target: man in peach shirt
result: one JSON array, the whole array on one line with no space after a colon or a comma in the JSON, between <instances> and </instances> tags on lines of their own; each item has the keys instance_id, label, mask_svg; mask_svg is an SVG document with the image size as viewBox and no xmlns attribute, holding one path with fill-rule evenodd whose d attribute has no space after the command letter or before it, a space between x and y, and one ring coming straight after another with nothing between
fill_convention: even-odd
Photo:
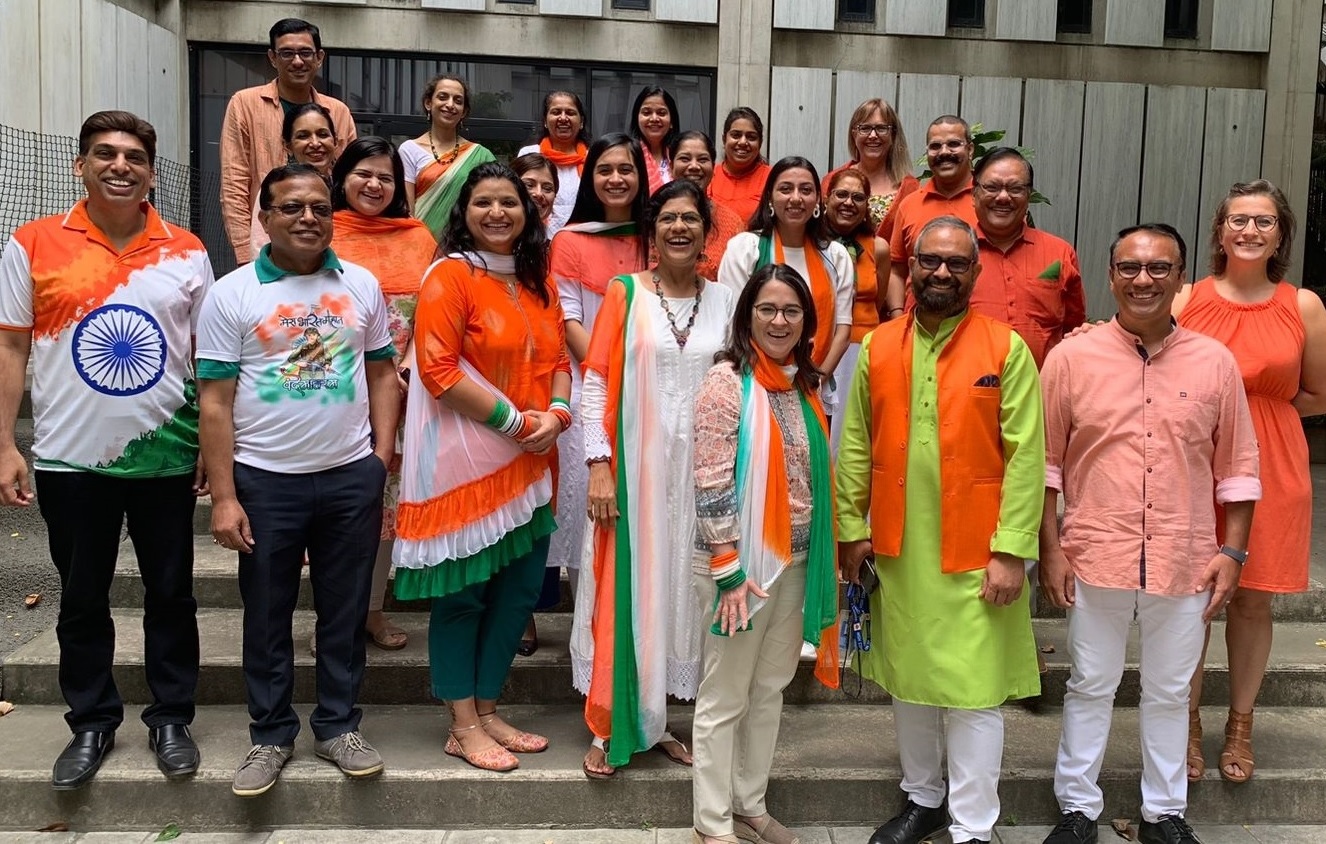
<instances>
[{"instance_id":1,"label":"man in peach shirt","mask_svg":"<svg viewBox=\"0 0 1326 844\"><path fill-rule=\"evenodd\" d=\"M337 157L357 135L349 108L337 98L318 93L314 84L325 57L318 27L297 18L281 19L270 28L268 59L278 75L271 82L237 91L230 100L222 126L220 150L222 212L225 227L239 265L255 260L260 244L252 243L256 231L261 236L261 228L257 223L257 200L262 181L271 170L288 163L288 154L282 140L282 126L285 114L299 104L314 102L328 109L335 128Z\"/></svg>"},{"instance_id":2,"label":"man in peach shirt","mask_svg":"<svg viewBox=\"0 0 1326 844\"><path fill-rule=\"evenodd\" d=\"M1069 648L1072 658L1053 788L1064 816L1044 844L1095 843L1104 800L1097 782L1109 733L1113 703L1123 669L1129 628L1135 616L1141 632L1142 819L1138 840L1144 844L1201 844L1184 817L1187 801L1186 764L1188 681L1202 654L1207 623L1228 601L1239 579L1255 502L1261 497L1257 446L1238 367L1231 353L1221 343L1178 326L1170 316L1171 302L1184 282L1186 250L1180 234L1164 223L1125 228L1111 247L1110 284L1119 309L1114 320L1051 350L1042 372L1046 418L1047 478L1041 534L1040 585L1053 603L1069 610ZM1224 508L1224 546L1218 545L1214 501ZM1056 517L1059 492L1066 496L1062 533Z\"/></svg>"}]
</instances>

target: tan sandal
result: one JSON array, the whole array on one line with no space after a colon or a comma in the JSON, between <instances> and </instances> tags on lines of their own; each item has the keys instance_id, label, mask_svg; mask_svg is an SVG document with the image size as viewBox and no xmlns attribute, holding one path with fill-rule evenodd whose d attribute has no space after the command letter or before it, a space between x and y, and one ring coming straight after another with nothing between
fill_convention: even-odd
<instances>
[{"instance_id":1,"label":"tan sandal","mask_svg":"<svg viewBox=\"0 0 1326 844\"><path fill-rule=\"evenodd\" d=\"M1189 720L1187 754L1187 763L1188 771L1187 778L1189 782L1197 782L1203 778L1206 768L1202 746L1203 733L1199 709L1190 709L1189 714Z\"/></svg>"},{"instance_id":2,"label":"tan sandal","mask_svg":"<svg viewBox=\"0 0 1326 844\"><path fill-rule=\"evenodd\" d=\"M734 816L733 822L736 837L747 844L800 844L800 838L781 824L770 815L766 813L763 817L764 821L758 829L752 821L759 820L755 818L744 819L740 816Z\"/></svg>"},{"instance_id":3,"label":"tan sandal","mask_svg":"<svg viewBox=\"0 0 1326 844\"><path fill-rule=\"evenodd\" d=\"M466 752L456 737L457 733L478 729L480 725L476 724L468 727L448 729L449 735L444 750L445 754L458 758L479 769L494 772L507 772L519 767L519 760L502 746L498 745L473 753Z\"/></svg>"},{"instance_id":4,"label":"tan sandal","mask_svg":"<svg viewBox=\"0 0 1326 844\"><path fill-rule=\"evenodd\" d=\"M1255 769L1251 740L1253 724L1253 712L1239 713L1230 709L1225 729L1225 743L1220 755L1220 776L1228 782L1239 784L1249 781ZM1237 765L1242 771L1241 776L1228 773L1227 768L1232 765Z\"/></svg>"}]
</instances>

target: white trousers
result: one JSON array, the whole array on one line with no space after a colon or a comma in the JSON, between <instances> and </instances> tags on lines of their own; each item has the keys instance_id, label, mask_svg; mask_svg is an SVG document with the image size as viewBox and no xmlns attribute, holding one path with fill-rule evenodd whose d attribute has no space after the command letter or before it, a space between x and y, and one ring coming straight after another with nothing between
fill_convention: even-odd
<instances>
[{"instance_id":1,"label":"white trousers","mask_svg":"<svg viewBox=\"0 0 1326 844\"><path fill-rule=\"evenodd\" d=\"M992 840L992 830L999 817L1000 804L997 790L1000 776L1004 738L1003 712L998 708L968 710L952 709L908 703L894 699L893 704L895 726L903 775L901 787L912 801L923 807L936 808L943 804L946 790L943 774L944 745L947 737L949 782L947 789L949 812L952 819L948 832L954 841ZM944 724L945 713L948 719L947 730Z\"/></svg>"},{"instance_id":2,"label":"white trousers","mask_svg":"<svg viewBox=\"0 0 1326 844\"><path fill-rule=\"evenodd\" d=\"M1062 732L1053 787L1062 812L1079 811L1096 820L1103 812L1103 794L1097 783L1109 735L1115 694L1124 670L1126 643L1130 625L1136 617L1141 635L1139 720L1142 758L1142 818L1150 823L1167 814L1184 815L1187 801L1186 754L1188 717L1189 682L1201 656L1206 628L1201 616L1210 601L1210 592L1176 597L1154 595L1142 591L1095 587L1076 580L1076 606L1068 612L1068 645L1072 666L1064 703Z\"/></svg>"},{"instance_id":3,"label":"white trousers","mask_svg":"<svg viewBox=\"0 0 1326 844\"><path fill-rule=\"evenodd\" d=\"M753 628L725 638L709 632L713 614L703 613L700 622L704 625L703 672L695 704L693 731L693 817L695 829L709 837L733 834L733 813L755 818L766 813L765 797L781 719L783 692L796 673L802 644L806 565L791 565L770 588L767 602L753 618ZM699 592L709 595L702 605L712 607L715 588L710 578L697 574Z\"/></svg>"}]
</instances>

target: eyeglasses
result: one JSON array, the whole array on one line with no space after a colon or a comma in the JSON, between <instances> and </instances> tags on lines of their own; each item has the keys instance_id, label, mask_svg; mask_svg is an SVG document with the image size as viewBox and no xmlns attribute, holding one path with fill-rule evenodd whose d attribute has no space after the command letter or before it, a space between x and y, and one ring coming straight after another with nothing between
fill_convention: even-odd
<instances>
[{"instance_id":1,"label":"eyeglasses","mask_svg":"<svg viewBox=\"0 0 1326 844\"><path fill-rule=\"evenodd\" d=\"M286 218L297 219L303 216L306 209L312 212L318 219L330 219L334 213L331 205L323 203L308 204L300 203L286 203L269 209Z\"/></svg>"},{"instance_id":2,"label":"eyeglasses","mask_svg":"<svg viewBox=\"0 0 1326 844\"><path fill-rule=\"evenodd\" d=\"M1241 231L1245 229L1250 221L1254 222L1256 229L1261 232L1270 232L1278 226L1278 217L1274 215L1258 215L1254 216L1240 214L1238 215L1231 215L1225 218L1225 225L1232 231Z\"/></svg>"},{"instance_id":3,"label":"eyeglasses","mask_svg":"<svg viewBox=\"0 0 1326 844\"><path fill-rule=\"evenodd\" d=\"M859 192L854 192L843 189L835 189L829 195L840 202L851 202L858 205L866 202L868 198L866 194Z\"/></svg>"},{"instance_id":4,"label":"eyeglasses","mask_svg":"<svg viewBox=\"0 0 1326 844\"><path fill-rule=\"evenodd\" d=\"M1013 184L1003 185L991 183L978 183L978 187L984 192L994 197L998 196L1000 192L1005 192L1013 199L1021 199L1027 197L1030 192L1030 186L1022 184Z\"/></svg>"},{"instance_id":5,"label":"eyeglasses","mask_svg":"<svg viewBox=\"0 0 1326 844\"><path fill-rule=\"evenodd\" d=\"M317 51L308 48L298 49L280 49L275 51L276 56L283 62L289 62L293 61L297 58L305 62L310 62L316 57Z\"/></svg>"},{"instance_id":6,"label":"eyeglasses","mask_svg":"<svg viewBox=\"0 0 1326 844\"><path fill-rule=\"evenodd\" d=\"M918 265L929 271L937 271L941 265L946 265L950 273L958 275L968 272L974 264L973 259L957 256L946 257L933 254L916 252L915 255Z\"/></svg>"},{"instance_id":7,"label":"eyeglasses","mask_svg":"<svg viewBox=\"0 0 1326 844\"><path fill-rule=\"evenodd\" d=\"M788 324L799 324L804 318L805 312L800 306L790 305L792 306L779 307L768 304L755 305L754 311L757 317L764 322L773 322L780 313Z\"/></svg>"},{"instance_id":8,"label":"eyeglasses","mask_svg":"<svg viewBox=\"0 0 1326 844\"><path fill-rule=\"evenodd\" d=\"M689 227L699 227L703 226L703 218L696 212L677 213L669 212L659 215L656 219L656 225L665 226L671 226L680 220L684 224Z\"/></svg>"},{"instance_id":9,"label":"eyeglasses","mask_svg":"<svg viewBox=\"0 0 1326 844\"><path fill-rule=\"evenodd\" d=\"M891 124L860 124L855 127L856 133L863 137L867 137L873 134L883 137L891 135L895 127Z\"/></svg>"},{"instance_id":10,"label":"eyeglasses","mask_svg":"<svg viewBox=\"0 0 1326 844\"><path fill-rule=\"evenodd\" d=\"M1117 262L1112 265L1115 272L1122 278L1131 279L1138 277L1142 270L1146 270L1147 275L1156 280L1162 280L1168 277L1174 271L1174 264L1167 262L1153 262L1145 263L1129 261Z\"/></svg>"},{"instance_id":11,"label":"eyeglasses","mask_svg":"<svg viewBox=\"0 0 1326 844\"><path fill-rule=\"evenodd\" d=\"M966 147L969 143L965 140L955 139L951 139L946 142L932 142L927 145L927 149L931 152L939 152L943 150L956 151Z\"/></svg>"}]
</instances>

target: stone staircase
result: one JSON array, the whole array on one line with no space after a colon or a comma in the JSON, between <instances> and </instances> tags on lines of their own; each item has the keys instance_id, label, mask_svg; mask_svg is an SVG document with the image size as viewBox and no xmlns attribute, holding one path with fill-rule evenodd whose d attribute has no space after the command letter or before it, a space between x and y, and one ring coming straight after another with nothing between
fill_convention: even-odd
<instances>
[{"instance_id":1,"label":"stone staircase","mask_svg":"<svg viewBox=\"0 0 1326 844\"><path fill-rule=\"evenodd\" d=\"M0 725L0 829L35 829L60 820L79 830L149 829L174 821L189 831L232 831L297 827L460 828L564 827L625 829L690 826L690 773L656 753L643 754L611 781L589 781L579 768L588 741L578 695L570 686L568 603L538 618L542 647L532 658L517 657L503 700L513 723L548 734L553 744L547 753L521 757L521 769L506 775L480 772L442 753L446 716L427 696L427 605L390 602L387 609L412 638L406 650L388 653L371 647L362 697L366 712L362 729L387 760L387 773L374 781L352 782L314 755L306 725L279 784L264 798L243 801L230 794L230 775L249 747L240 655L241 610L233 555L215 547L205 533L208 506L204 501L197 519L195 582L202 642L202 667L194 732L203 753L203 766L194 779L167 784L155 768L138 715L149 697L142 671L141 593L131 544L124 542L112 592L117 628L116 681L130 706L115 749L94 781L77 792L54 792L49 785L50 765L68 738L57 680L57 645L51 629L14 652L0 668L1 696L18 706ZM1258 770L1252 782L1238 788L1220 781L1216 768L1229 680L1221 622L1213 629L1205 703L1207 777L1192 787L1189 817L1200 824L1326 824L1326 542L1325 536L1314 544L1311 592L1276 600L1276 641L1258 713L1255 741ZM789 689L769 798L780 819L791 825L873 825L891 814L898 800L899 769L887 696L867 682L856 697L817 686L806 663ZM1050 785L1068 665L1063 614L1047 609L1036 613L1037 639L1049 652L1043 715L1008 706L1002 790L1004 824L1050 823L1058 816ZM1108 799L1103 818L1136 817L1138 800L1137 651L1133 641L1102 777ZM297 708L306 720L313 697L313 660L305 646L313 624L310 589L305 588L295 620ZM671 722L687 734L691 709L677 704ZM1326 492L1326 466L1313 468L1319 491ZM1326 506L1319 505L1317 525L1326 525Z\"/></svg>"}]
</instances>

